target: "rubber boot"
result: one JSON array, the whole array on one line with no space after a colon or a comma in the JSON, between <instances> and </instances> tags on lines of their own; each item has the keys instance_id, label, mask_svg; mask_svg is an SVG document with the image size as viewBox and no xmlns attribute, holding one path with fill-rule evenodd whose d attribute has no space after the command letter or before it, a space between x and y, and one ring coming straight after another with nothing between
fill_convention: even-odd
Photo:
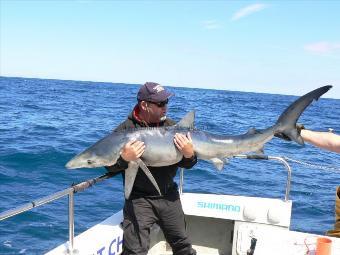
<instances>
[{"instance_id":1,"label":"rubber boot","mask_svg":"<svg viewBox=\"0 0 340 255\"><path fill-rule=\"evenodd\" d=\"M327 231L326 234L327 235L332 237L336 237L340 238L340 186L338 186L336 191L335 208L335 220L334 229L332 230Z\"/></svg>"}]
</instances>

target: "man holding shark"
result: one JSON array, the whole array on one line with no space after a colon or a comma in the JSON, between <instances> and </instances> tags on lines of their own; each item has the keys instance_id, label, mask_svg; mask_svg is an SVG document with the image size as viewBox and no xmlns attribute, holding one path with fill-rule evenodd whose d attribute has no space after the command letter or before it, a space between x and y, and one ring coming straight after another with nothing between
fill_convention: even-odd
<instances>
[{"instance_id":1,"label":"man holding shark","mask_svg":"<svg viewBox=\"0 0 340 255\"><path fill-rule=\"evenodd\" d=\"M124 254L147 254L149 246L149 229L155 222L161 227L175 255L195 254L185 231L185 222L176 184L173 180L178 167L191 168L196 163L197 159L209 161L219 170L223 169L226 159L239 154L254 153L261 153L265 144L275 136L303 145L304 141L296 126L297 121L306 108L314 101L318 99L333 86L328 85L318 88L298 98L286 108L273 125L263 129L252 128L246 133L238 135L227 135L215 134L194 128L195 112L188 112L177 124L166 118L167 103L171 94L158 84L154 83L147 83L139 89L137 97L138 103L129 117L117 129L74 157L65 166L70 169L83 168L90 168L106 166L109 171L114 173L123 172L125 200L123 225L124 231Z\"/></svg>"},{"instance_id":2,"label":"man holding shark","mask_svg":"<svg viewBox=\"0 0 340 255\"><path fill-rule=\"evenodd\" d=\"M177 186L173 179L175 177L178 167L191 168L196 164L197 160L194 151L191 138L189 132L186 136L180 133L176 133L173 139L174 143L183 156L181 161L175 164L169 166L155 167L148 167L160 190L156 189L146 174L140 169L137 173L129 198L125 200L124 211L124 219L123 223L124 235L123 254L147 254L150 243L150 229L155 222L162 228L166 239L173 251L173 255L186 255L197 254L192 247L186 232L184 215L178 193ZM128 117L115 131L119 131L131 128L148 127L163 127L175 125L174 121L166 117L167 109L167 104L172 94L159 84L150 82L146 82L140 89L137 96L138 103ZM123 172L123 178L130 178L124 174L128 167L129 162L134 162L140 158L145 150L145 144L141 141L137 140L133 140L128 142L124 145L119 158L116 164L112 166L106 167L109 172L115 173Z\"/></svg>"}]
</instances>

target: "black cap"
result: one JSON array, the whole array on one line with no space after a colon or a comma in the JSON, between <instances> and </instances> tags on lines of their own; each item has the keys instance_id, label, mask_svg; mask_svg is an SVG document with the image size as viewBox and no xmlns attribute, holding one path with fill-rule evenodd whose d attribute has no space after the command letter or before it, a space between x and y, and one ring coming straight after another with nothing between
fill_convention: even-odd
<instances>
[{"instance_id":1,"label":"black cap","mask_svg":"<svg viewBox=\"0 0 340 255\"><path fill-rule=\"evenodd\" d=\"M164 87L157 83L151 82L147 82L142 86L141 86L137 95L137 100L140 101L147 101L154 102L156 103L165 101L170 97L174 95L175 94L168 92Z\"/></svg>"}]
</instances>

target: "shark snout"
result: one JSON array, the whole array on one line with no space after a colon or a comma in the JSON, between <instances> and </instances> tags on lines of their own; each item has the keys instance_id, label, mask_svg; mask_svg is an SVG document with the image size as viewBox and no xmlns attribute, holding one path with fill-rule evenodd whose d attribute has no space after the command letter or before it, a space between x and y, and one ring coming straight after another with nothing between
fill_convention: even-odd
<instances>
[{"instance_id":1,"label":"shark snout","mask_svg":"<svg viewBox=\"0 0 340 255\"><path fill-rule=\"evenodd\" d=\"M90 158L85 155L79 155L75 157L68 162L66 162L68 163L64 166L69 169L82 168L88 168L95 167L96 160Z\"/></svg>"},{"instance_id":2,"label":"shark snout","mask_svg":"<svg viewBox=\"0 0 340 255\"><path fill-rule=\"evenodd\" d=\"M68 162L67 163L65 166L67 169L72 169L77 168L76 163L75 165L75 160L71 159L73 160L71 160Z\"/></svg>"}]
</instances>

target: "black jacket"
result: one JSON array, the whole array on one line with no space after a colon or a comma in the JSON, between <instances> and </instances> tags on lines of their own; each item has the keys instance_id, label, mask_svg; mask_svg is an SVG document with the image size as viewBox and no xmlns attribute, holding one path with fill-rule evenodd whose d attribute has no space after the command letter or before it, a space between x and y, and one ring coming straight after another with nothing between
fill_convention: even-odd
<instances>
[{"instance_id":1,"label":"black jacket","mask_svg":"<svg viewBox=\"0 0 340 255\"><path fill-rule=\"evenodd\" d=\"M183 157L181 161L176 164L168 166L158 167L148 167L150 171L154 177L158 185L163 196L172 194L173 192L177 192L177 185L173 180L176 174L178 167L182 167L188 169L193 167L197 162L197 158L195 155L193 158L187 159ZM139 169L136 177L132 192L130 196L130 199L141 197L158 197L159 195L157 191L153 185L148 178L141 169ZM146 127L143 123L137 121L131 113L126 120L118 126L115 130L118 131L133 128ZM111 166L107 166L106 169L111 173L122 173L124 179L124 170L128 168L128 163L121 156L117 161L115 165ZM158 124L158 126L170 126L175 125L175 121L170 119L166 119L165 121Z\"/></svg>"}]
</instances>

